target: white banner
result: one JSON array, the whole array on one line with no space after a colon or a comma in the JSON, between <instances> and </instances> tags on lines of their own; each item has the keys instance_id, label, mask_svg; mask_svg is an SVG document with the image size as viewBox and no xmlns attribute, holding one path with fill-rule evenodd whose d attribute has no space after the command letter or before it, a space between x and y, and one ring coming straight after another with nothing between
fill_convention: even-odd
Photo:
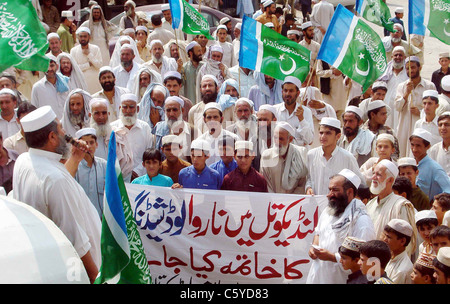
<instances>
[{"instance_id":1,"label":"white banner","mask_svg":"<svg viewBox=\"0 0 450 304\"><path fill-rule=\"evenodd\" d=\"M322 207L328 202L325 196L313 196L282 194L186 189L180 189L126 184L130 201L149 264L153 283L172 283L176 284L189 283L220 283L224 284L245 283L249 284L262 283L268 284L279 283L305 283L310 266L309 249Z\"/></svg>"}]
</instances>

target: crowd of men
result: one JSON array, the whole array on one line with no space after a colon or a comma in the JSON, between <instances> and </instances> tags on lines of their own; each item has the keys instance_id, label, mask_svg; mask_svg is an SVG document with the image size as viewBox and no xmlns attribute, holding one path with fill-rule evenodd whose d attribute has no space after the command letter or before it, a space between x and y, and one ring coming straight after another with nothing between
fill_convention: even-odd
<instances>
[{"instance_id":1,"label":"crowd of men","mask_svg":"<svg viewBox=\"0 0 450 304\"><path fill-rule=\"evenodd\" d=\"M72 11L65 11L48 21L49 67L45 73L9 69L0 75L1 184L6 194L33 206L54 221L68 237L81 258L91 280L95 280L100 264L100 234L108 148L111 132L115 133L117 158L126 182L169 187L317 195L327 195L329 203L321 215L309 254L312 261L308 283L423 283L450 283L450 227L450 89L449 52L443 49L438 59L441 66L429 80L422 77L423 45L404 42L403 25L396 23L396 33L387 33L383 40L389 62L385 73L366 91L332 66L315 58L333 13L333 6L325 1L318 2L301 22L285 9L280 12L272 0L266 0L254 14L254 18L311 50L311 71L305 83L291 76L281 80L238 66L241 23L233 27L229 17L222 18L212 41L201 35L187 35L171 27L170 6L166 4L161 6L163 18L157 14L146 20L138 16L134 1L124 3L125 14L117 27L105 19L101 7L91 0L89 19L76 27ZM372 256L379 258L381 271L376 279L367 280ZM51 7L51 1L42 1L43 22L60 13ZM70 135L78 144L70 146L65 139L64 134ZM118 39L111 55L108 48L114 37Z\"/></svg>"}]
</instances>

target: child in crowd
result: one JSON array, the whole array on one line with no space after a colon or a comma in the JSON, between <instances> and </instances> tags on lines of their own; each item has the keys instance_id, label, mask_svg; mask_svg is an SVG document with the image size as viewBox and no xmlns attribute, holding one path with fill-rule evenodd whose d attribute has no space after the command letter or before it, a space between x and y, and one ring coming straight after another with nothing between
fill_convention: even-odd
<instances>
[{"instance_id":1,"label":"child in crowd","mask_svg":"<svg viewBox=\"0 0 450 304\"><path fill-rule=\"evenodd\" d=\"M425 253L420 253L418 258L414 264L413 268L413 272L411 274L411 280L413 284L435 284L436 280L434 276L433 260L436 256Z\"/></svg>"},{"instance_id":2,"label":"child in crowd","mask_svg":"<svg viewBox=\"0 0 450 304\"><path fill-rule=\"evenodd\" d=\"M430 239L430 234L433 229L438 226L438 222L436 214L433 210L423 210L415 213L415 223L418 231L423 241L419 246L419 253L436 254L433 249Z\"/></svg>"},{"instance_id":3,"label":"child in crowd","mask_svg":"<svg viewBox=\"0 0 450 304\"><path fill-rule=\"evenodd\" d=\"M445 213L450 210L450 193L441 193L439 194L434 196L434 200L432 204L431 209L435 211L437 216L439 225L442 225L443 218Z\"/></svg>"},{"instance_id":4,"label":"child in crowd","mask_svg":"<svg viewBox=\"0 0 450 304\"><path fill-rule=\"evenodd\" d=\"M436 257L433 261L433 265L435 273L434 275L436 279L436 284L450 284L450 247L444 247L440 249L439 249L438 253Z\"/></svg>"},{"instance_id":5,"label":"child in crowd","mask_svg":"<svg viewBox=\"0 0 450 304\"><path fill-rule=\"evenodd\" d=\"M362 273L366 276L368 280L368 284L394 284L392 280L386 275L385 268L391 258L391 252L387 244L380 240L371 240L361 244L360 250L360 258L359 263Z\"/></svg>"},{"instance_id":6,"label":"child in crowd","mask_svg":"<svg viewBox=\"0 0 450 304\"><path fill-rule=\"evenodd\" d=\"M419 173L418 167L416 162L414 158L405 157L398 160L399 176L406 177L410 180L413 189L410 201L414 206L417 211L426 210L430 209L431 206L429 200L428 196L416 185L416 180Z\"/></svg>"},{"instance_id":7,"label":"child in crowd","mask_svg":"<svg viewBox=\"0 0 450 304\"><path fill-rule=\"evenodd\" d=\"M146 150L143 154L143 160L142 164L146 170L147 174L144 175L137 178L132 181L132 184L150 185L155 186L170 187L174 184L170 177L163 175L159 173L161 167L162 159L162 154L159 150L152 148Z\"/></svg>"},{"instance_id":8,"label":"child in crowd","mask_svg":"<svg viewBox=\"0 0 450 304\"><path fill-rule=\"evenodd\" d=\"M368 282L366 276L362 274L359 264L360 254L360 246L365 242L362 240L360 240L353 237L346 237L341 245L338 250L340 257L340 262L344 270L350 270L352 273L348 275L347 284L367 284Z\"/></svg>"},{"instance_id":9,"label":"child in crowd","mask_svg":"<svg viewBox=\"0 0 450 304\"><path fill-rule=\"evenodd\" d=\"M438 253L439 249L443 247L450 247L450 228L441 224L433 229L430 235L430 241L432 245L434 253Z\"/></svg>"}]
</instances>

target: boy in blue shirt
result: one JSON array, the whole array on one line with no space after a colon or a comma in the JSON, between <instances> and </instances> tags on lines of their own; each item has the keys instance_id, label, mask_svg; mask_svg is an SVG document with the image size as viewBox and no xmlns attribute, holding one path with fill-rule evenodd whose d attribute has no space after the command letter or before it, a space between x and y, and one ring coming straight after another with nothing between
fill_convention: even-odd
<instances>
[{"instance_id":1,"label":"boy in blue shirt","mask_svg":"<svg viewBox=\"0 0 450 304\"><path fill-rule=\"evenodd\" d=\"M218 161L210 165L209 167L219 172L223 181L224 176L230 172L237 168L237 163L234 158L234 154L235 140L233 137L225 135L220 139L218 143L219 147L219 151L221 159Z\"/></svg>"},{"instance_id":2,"label":"boy in blue shirt","mask_svg":"<svg viewBox=\"0 0 450 304\"><path fill-rule=\"evenodd\" d=\"M207 141L201 139L197 139L191 142L191 159L192 165L181 170L179 174L179 183L172 186L172 188L183 188L210 189L219 190L222 183L222 179L218 171L212 169L206 165L206 160L209 158L210 146Z\"/></svg>"},{"instance_id":3,"label":"boy in blue shirt","mask_svg":"<svg viewBox=\"0 0 450 304\"><path fill-rule=\"evenodd\" d=\"M149 185L155 186L170 187L173 185L173 180L169 177L158 173L161 167L162 158L162 154L159 150L152 148L145 150L143 154L143 160L142 164L146 171L148 173L135 179L131 182L132 184Z\"/></svg>"}]
</instances>

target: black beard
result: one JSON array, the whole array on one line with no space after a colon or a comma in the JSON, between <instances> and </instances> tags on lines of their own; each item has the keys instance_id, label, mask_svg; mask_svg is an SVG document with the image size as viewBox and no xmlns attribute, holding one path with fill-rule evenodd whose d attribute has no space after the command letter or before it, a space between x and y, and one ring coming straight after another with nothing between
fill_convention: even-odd
<instances>
[{"instance_id":1,"label":"black beard","mask_svg":"<svg viewBox=\"0 0 450 304\"><path fill-rule=\"evenodd\" d=\"M192 59L193 61L198 63L199 62L202 60L202 55L196 56L198 55L193 54L193 58Z\"/></svg>"},{"instance_id":2,"label":"black beard","mask_svg":"<svg viewBox=\"0 0 450 304\"><path fill-rule=\"evenodd\" d=\"M355 128L357 129L351 131L347 131L345 127L344 129L344 135L347 136L347 137L356 135L358 132L358 128Z\"/></svg>"},{"instance_id":3,"label":"black beard","mask_svg":"<svg viewBox=\"0 0 450 304\"><path fill-rule=\"evenodd\" d=\"M217 97L218 93L216 92L212 93L208 93L206 94L201 93L201 100L206 104L210 102L216 102Z\"/></svg>"},{"instance_id":4,"label":"black beard","mask_svg":"<svg viewBox=\"0 0 450 304\"><path fill-rule=\"evenodd\" d=\"M104 82L106 83L101 83L101 85L105 92L106 91L111 91L113 90L115 86L115 82Z\"/></svg>"},{"instance_id":5,"label":"black beard","mask_svg":"<svg viewBox=\"0 0 450 304\"><path fill-rule=\"evenodd\" d=\"M337 217L341 215L344 211L348 204L348 197L345 193L342 195L333 197L328 200L328 206L332 209L334 213L333 215Z\"/></svg>"}]
</instances>

